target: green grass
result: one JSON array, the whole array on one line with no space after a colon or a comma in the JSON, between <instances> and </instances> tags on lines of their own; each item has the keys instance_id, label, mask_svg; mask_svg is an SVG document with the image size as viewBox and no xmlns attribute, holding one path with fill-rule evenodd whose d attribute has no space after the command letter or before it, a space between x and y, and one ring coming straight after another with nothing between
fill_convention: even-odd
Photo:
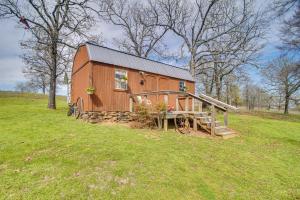
<instances>
[{"instance_id":1,"label":"green grass","mask_svg":"<svg viewBox=\"0 0 300 200\"><path fill-rule=\"evenodd\" d=\"M248 115L229 114L230 127L238 131L241 136L230 140L214 139L180 135L172 131L164 132L145 130L136 130L117 125L104 125L88 124L70 117L66 117L66 106L63 98L59 98L57 111L46 110L47 99L41 95L21 95L13 93L0 93L0 199L7 199L181 199L300 199L300 120L299 116L280 117L275 115L267 118L256 115Z\"/></svg>"}]
</instances>

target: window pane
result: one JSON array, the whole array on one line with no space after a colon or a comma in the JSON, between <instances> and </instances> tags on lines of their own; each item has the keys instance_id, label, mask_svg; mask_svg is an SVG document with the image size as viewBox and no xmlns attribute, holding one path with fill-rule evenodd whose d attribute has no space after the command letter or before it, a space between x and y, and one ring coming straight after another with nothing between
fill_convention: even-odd
<instances>
[{"instance_id":1,"label":"window pane","mask_svg":"<svg viewBox=\"0 0 300 200\"><path fill-rule=\"evenodd\" d=\"M185 81L179 81L179 91L185 91Z\"/></svg>"},{"instance_id":2,"label":"window pane","mask_svg":"<svg viewBox=\"0 0 300 200\"><path fill-rule=\"evenodd\" d=\"M123 70L115 70L115 88L117 89L121 89L126 90L127 88L127 71Z\"/></svg>"}]
</instances>

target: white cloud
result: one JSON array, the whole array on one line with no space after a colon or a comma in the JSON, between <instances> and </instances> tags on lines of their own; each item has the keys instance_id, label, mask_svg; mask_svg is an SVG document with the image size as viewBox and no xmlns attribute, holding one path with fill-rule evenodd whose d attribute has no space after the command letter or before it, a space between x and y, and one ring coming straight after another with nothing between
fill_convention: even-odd
<instances>
[{"instance_id":1,"label":"white cloud","mask_svg":"<svg viewBox=\"0 0 300 200\"><path fill-rule=\"evenodd\" d=\"M13 57L3 58L1 58L0 61L0 90L13 90L16 83L25 81L24 74L23 76L22 70L24 66L20 58L11 56Z\"/></svg>"},{"instance_id":2,"label":"white cloud","mask_svg":"<svg viewBox=\"0 0 300 200\"><path fill-rule=\"evenodd\" d=\"M22 70L24 66L20 57L18 56L22 54L22 51L19 45L19 41L28 36L25 29L16 29L16 22L9 20L5 20L0 22L0 52L0 90L12 90L17 82L21 82L25 80L25 79L22 73Z\"/></svg>"}]
</instances>

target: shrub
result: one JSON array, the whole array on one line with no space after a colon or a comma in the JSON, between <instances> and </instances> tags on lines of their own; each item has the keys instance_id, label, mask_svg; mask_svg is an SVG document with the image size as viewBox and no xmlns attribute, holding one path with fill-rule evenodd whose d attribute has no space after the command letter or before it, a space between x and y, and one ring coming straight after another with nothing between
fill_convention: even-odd
<instances>
[{"instance_id":1,"label":"shrub","mask_svg":"<svg viewBox=\"0 0 300 200\"><path fill-rule=\"evenodd\" d=\"M155 111L158 112L165 112L167 109L167 107L165 103L163 102L161 102L155 105Z\"/></svg>"}]
</instances>

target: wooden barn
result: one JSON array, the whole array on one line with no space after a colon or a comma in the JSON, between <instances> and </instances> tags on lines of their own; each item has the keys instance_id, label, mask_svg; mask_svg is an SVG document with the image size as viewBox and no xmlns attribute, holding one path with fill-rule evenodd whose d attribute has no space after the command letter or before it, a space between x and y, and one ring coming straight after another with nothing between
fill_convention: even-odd
<instances>
[{"instance_id":1,"label":"wooden barn","mask_svg":"<svg viewBox=\"0 0 300 200\"><path fill-rule=\"evenodd\" d=\"M186 70L159 62L139 57L115 50L87 42L79 47L74 58L72 71L71 92L71 101L75 103L78 98L83 98L83 107L84 111L130 111L130 96L138 93L169 90L174 91L187 91L194 94L195 90L195 86L193 78L190 73ZM163 95L153 95L148 99L153 105L164 99ZM169 95L168 105L175 106L176 100L175 95ZM92 95L88 95L86 90L90 87L95 90Z\"/></svg>"},{"instance_id":2,"label":"wooden barn","mask_svg":"<svg viewBox=\"0 0 300 200\"><path fill-rule=\"evenodd\" d=\"M125 115L127 120L134 112L135 105L145 102L149 105L156 105L159 103L163 103L172 109L162 112L156 112L156 118L159 123L158 127L167 130L169 120L174 120L175 126L182 132L192 126L194 131L204 130L213 135L218 135L224 137L232 137L235 133L226 127L228 122L227 114L229 109L237 110L232 106L202 94L195 95L195 83L193 77L187 70L169 65L159 62L143 58L87 42L79 47L74 58L72 71L71 90L71 102L85 114L89 119L93 120L100 116L100 120L107 119L114 121L120 121ZM224 125L216 120L216 108L224 113ZM206 111L202 110L204 104Z\"/></svg>"}]
</instances>

